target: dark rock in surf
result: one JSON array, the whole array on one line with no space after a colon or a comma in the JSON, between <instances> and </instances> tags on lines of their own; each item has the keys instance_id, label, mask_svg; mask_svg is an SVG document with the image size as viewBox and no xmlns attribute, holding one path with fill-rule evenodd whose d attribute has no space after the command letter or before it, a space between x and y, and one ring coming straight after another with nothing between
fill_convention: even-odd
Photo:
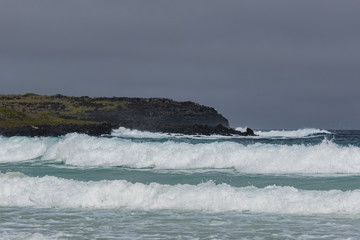
<instances>
[{"instance_id":1,"label":"dark rock in surf","mask_svg":"<svg viewBox=\"0 0 360 240\"><path fill-rule=\"evenodd\" d=\"M246 133L245 131L246 136L256 136L252 129L248 128L246 128Z\"/></svg>"}]
</instances>

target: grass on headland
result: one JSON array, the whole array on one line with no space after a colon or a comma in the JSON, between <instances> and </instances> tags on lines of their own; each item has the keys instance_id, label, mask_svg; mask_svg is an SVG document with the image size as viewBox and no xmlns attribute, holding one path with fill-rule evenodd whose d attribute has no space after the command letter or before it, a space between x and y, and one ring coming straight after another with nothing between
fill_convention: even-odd
<instances>
[{"instance_id":1,"label":"grass on headland","mask_svg":"<svg viewBox=\"0 0 360 240\"><path fill-rule=\"evenodd\" d=\"M85 124L93 124L97 122L62 118L49 115L45 113L43 114L38 114L30 115L20 112L9 109L4 108L0 108L0 128L7 128L25 126L32 126L47 125L70 124L84 125Z\"/></svg>"},{"instance_id":2,"label":"grass on headland","mask_svg":"<svg viewBox=\"0 0 360 240\"><path fill-rule=\"evenodd\" d=\"M84 97L79 98L71 97L67 97L60 95L46 96L29 93L22 95L0 95L0 127L13 127L31 125L46 125L69 124L80 124L78 125L100 123L98 122L90 121L86 118L91 112L98 111L108 111L115 110L118 108L127 109L127 101L113 101L102 98L103 99Z\"/></svg>"}]
</instances>

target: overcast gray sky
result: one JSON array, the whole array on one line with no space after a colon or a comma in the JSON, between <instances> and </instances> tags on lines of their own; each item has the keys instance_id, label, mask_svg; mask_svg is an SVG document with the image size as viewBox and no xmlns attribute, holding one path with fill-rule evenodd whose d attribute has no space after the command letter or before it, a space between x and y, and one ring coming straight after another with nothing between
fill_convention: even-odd
<instances>
[{"instance_id":1,"label":"overcast gray sky","mask_svg":"<svg viewBox=\"0 0 360 240\"><path fill-rule=\"evenodd\" d=\"M31 92L50 95L58 93L66 95L83 96L165 97L181 101L189 100L214 107L229 120L232 127L246 126L258 129L281 129L310 127L332 129L360 129L360 1L316 0L283 1L255 0L178 0L131 0L127 1L113 0L0 0L0 94Z\"/></svg>"}]
</instances>

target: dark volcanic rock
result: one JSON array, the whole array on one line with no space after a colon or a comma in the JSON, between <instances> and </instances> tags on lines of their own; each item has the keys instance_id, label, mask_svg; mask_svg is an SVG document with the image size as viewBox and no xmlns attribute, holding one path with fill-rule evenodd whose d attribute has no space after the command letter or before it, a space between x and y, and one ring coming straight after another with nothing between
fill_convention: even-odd
<instances>
[{"instance_id":1,"label":"dark volcanic rock","mask_svg":"<svg viewBox=\"0 0 360 240\"><path fill-rule=\"evenodd\" d=\"M119 127L118 125L114 125L107 123L101 124L88 124L84 125L68 124L49 125L31 126L26 126L10 128L0 128L0 135L9 137L14 136L28 136L32 137L49 136L59 136L74 132L87 134L93 136L99 136L105 134L110 134L113 128ZM150 129L157 129L153 132L176 133L190 135L214 135L212 134L227 136L239 135L242 136L256 136L250 128L245 132L236 131L236 130L219 125L214 127L206 125L200 125L196 124L192 125L176 125L166 124L164 125L154 126ZM143 128L138 126L134 128L133 125L124 124L119 126L121 126L133 129L151 131L147 126Z\"/></svg>"},{"instance_id":2,"label":"dark volcanic rock","mask_svg":"<svg viewBox=\"0 0 360 240\"><path fill-rule=\"evenodd\" d=\"M253 131L252 129L248 128L246 128L246 132L244 133L243 134L247 136L256 136Z\"/></svg>"},{"instance_id":3,"label":"dark volcanic rock","mask_svg":"<svg viewBox=\"0 0 360 240\"><path fill-rule=\"evenodd\" d=\"M229 121L217 112L214 108L203 106L193 102L179 102L168 99L158 98L112 98L113 102L124 103L113 109L105 109L103 110L99 109L90 113L84 120L97 121L105 121L114 123L131 122L135 125L140 125L144 127L162 124L183 125L189 125L196 124L212 126L216 126L220 124L226 127L229 127Z\"/></svg>"},{"instance_id":4,"label":"dark volcanic rock","mask_svg":"<svg viewBox=\"0 0 360 240\"><path fill-rule=\"evenodd\" d=\"M214 108L203 106L193 102L179 102L163 98L100 98L78 97L69 97L61 95L48 96L44 96L33 94L26 94L24 95L0 95L0 134L6 136L57 136L66 134L72 132L85 133L91 135L109 134L112 128L124 127L132 129L155 132L175 133L197 135L195 134L206 135L216 134L221 135L238 135L253 136L254 134L250 128L244 133L231 129L227 119L217 112Z\"/></svg>"}]
</instances>

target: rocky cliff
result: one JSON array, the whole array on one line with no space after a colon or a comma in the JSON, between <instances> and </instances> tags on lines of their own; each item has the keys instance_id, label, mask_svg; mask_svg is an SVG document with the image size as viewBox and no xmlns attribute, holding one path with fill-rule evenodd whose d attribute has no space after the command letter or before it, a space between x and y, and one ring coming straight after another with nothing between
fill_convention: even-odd
<instances>
[{"instance_id":1,"label":"rocky cliff","mask_svg":"<svg viewBox=\"0 0 360 240\"><path fill-rule=\"evenodd\" d=\"M0 95L0 134L7 136L19 135L32 136L54 136L61 135L71 132L75 132L86 133L92 135L110 134L111 129L122 126L127 128L157 132L164 132L190 134L220 134L224 135L237 134L244 134L248 135L250 133L241 133L230 128L228 120L218 113L214 108L203 106L193 102L179 102L163 98L132 98L116 97L110 98L70 97L61 95L47 96L32 94L27 94L23 95Z\"/></svg>"}]
</instances>

